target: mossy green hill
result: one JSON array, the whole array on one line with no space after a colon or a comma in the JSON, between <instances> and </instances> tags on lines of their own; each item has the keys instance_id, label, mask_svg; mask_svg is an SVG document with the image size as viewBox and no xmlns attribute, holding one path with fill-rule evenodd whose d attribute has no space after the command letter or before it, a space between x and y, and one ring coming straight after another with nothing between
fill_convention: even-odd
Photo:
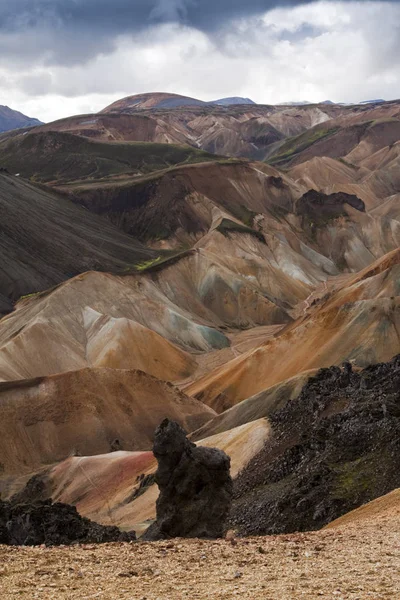
<instances>
[{"instance_id":1,"label":"mossy green hill","mask_svg":"<svg viewBox=\"0 0 400 600\"><path fill-rule=\"evenodd\" d=\"M21 176L40 182L61 182L95 180L95 181L126 176L135 177L178 165L216 160L215 156L188 146L147 142L103 142L64 132L50 131L42 132L28 132L0 141L0 165L14 174L18 172Z\"/></svg>"}]
</instances>

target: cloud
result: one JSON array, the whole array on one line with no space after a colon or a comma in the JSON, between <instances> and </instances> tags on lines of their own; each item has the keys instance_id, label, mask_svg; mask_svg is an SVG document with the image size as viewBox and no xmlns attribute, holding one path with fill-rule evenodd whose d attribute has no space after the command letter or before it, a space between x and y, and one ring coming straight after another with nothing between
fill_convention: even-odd
<instances>
[{"instance_id":1,"label":"cloud","mask_svg":"<svg viewBox=\"0 0 400 600\"><path fill-rule=\"evenodd\" d=\"M200 4L197 0L130 2L136 6L142 4L144 18L133 31L128 27L116 27L112 36L106 32L105 16L107 12L103 0L96 0L96 6L105 10L94 17L96 22L84 38L83 15L78 27L77 12L69 17L75 28L62 26L69 14L53 9L67 6L65 2L48 2L46 11L42 0L19 3L39 10L29 17L22 11L19 17L25 28L23 35L11 27L2 35L0 27L0 80L2 91L0 102L47 121L70 114L99 110L120 97L146 91L170 91L209 100L230 95L244 95L262 103L274 103L293 100L321 101L329 98L334 101L355 101L377 97L400 97L400 2L355 2L325 1L293 4L250 2L254 9L251 13L241 14L243 3L230 2L236 18L221 12L219 31L204 28L195 16ZM93 0L75 2L76 10L88 10ZM14 35L13 58L6 50L4 35L9 42ZM271 10L259 12L261 5L280 4ZM34 28L41 26L44 36L38 41ZM229 4L215 0L219 12ZM211 2L202 0L201 6L210 8ZM57 37L57 51L50 44ZM115 1L113 8L128 4ZM47 26L51 21L54 31ZM37 15L43 15L42 23Z\"/></svg>"},{"instance_id":2,"label":"cloud","mask_svg":"<svg viewBox=\"0 0 400 600\"><path fill-rule=\"evenodd\" d=\"M138 34L156 25L173 22L201 31L218 39L218 32L239 19L248 19L278 7L284 8L307 4L313 0L126 0L0 0L0 55L19 63L23 60L43 60L50 64L74 64L87 61L99 54L105 54L114 51L118 36Z\"/></svg>"}]
</instances>

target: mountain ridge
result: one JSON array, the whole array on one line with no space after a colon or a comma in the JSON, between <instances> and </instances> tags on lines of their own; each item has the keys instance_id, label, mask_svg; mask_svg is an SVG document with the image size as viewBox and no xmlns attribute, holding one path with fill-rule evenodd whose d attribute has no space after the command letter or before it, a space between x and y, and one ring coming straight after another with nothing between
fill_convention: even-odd
<instances>
[{"instance_id":1,"label":"mountain ridge","mask_svg":"<svg viewBox=\"0 0 400 600\"><path fill-rule=\"evenodd\" d=\"M18 111L14 110L7 106L0 105L0 133L16 129L20 129L26 127L32 127L44 124L40 120L33 118L27 116Z\"/></svg>"}]
</instances>

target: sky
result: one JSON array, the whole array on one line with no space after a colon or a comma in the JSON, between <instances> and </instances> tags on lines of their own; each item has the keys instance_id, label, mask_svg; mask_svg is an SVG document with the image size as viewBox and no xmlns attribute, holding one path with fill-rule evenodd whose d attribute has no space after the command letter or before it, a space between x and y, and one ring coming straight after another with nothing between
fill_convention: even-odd
<instances>
[{"instance_id":1,"label":"sky","mask_svg":"<svg viewBox=\"0 0 400 600\"><path fill-rule=\"evenodd\" d=\"M70 115L96 112L119 98L139 93L157 91L177 93L206 100L232 96L248 97L259 103L271 104L292 101L317 101L354 102L378 98L391 99L400 98L400 1L352 1L194 0L0 0L0 103L47 122Z\"/></svg>"}]
</instances>

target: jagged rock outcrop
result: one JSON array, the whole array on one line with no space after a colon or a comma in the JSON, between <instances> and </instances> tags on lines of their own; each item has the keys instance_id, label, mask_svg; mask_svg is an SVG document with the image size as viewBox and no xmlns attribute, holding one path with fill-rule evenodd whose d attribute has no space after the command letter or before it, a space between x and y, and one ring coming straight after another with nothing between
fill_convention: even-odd
<instances>
[{"instance_id":1,"label":"jagged rock outcrop","mask_svg":"<svg viewBox=\"0 0 400 600\"><path fill-rule=\"evenodd\" d=\"M221 450L214 448L198 447L187 439L185 431L175 422L165 419L156 431L153 451L158 461L156 480L160 490L160 495L157 501L157 520L146 532L144 539L152 541L159 539L178 537L194 537L217 538L223 536L225 523L231 505L233 486L230 474L230 458Z\"/></svg>"},{"instance_id":2,"label":"jagged rock outcrop","mask_svg":"<svg viewBox=\"0 0 400 600\"><path fill-rule=\"evenodd\" d=\"M400 487L400 355L389 362L369 366L362 371L354 371L351 364L320 370L315 377L310 378L297 399L287 403L284 408L270 417L274 433L263 449L249 464L235 481L234 501L229 524L245 535L286 533L319 529L342 515Z\"/></svg>"},{"instance_id":3,"label":"jagged rock outcrop","mask_svg":"<svg viewBox=\"0 0 400 600\"><path fill-rule=\"evenodd\" d=\"M346 216L345 206L347 205L361 212L365 212L366 208L364 202L355 195L342 192L328 194L312 189L304 194L297 202L296 207L296 213L321 225L339 217Z\"/></svg>"},{"instance_id":4,"label":"jagged rock outcrop","mask_svg":"<svg viewBox=\"0 0 400 600\"><path fill-rule=\"evenodd\" d=\"M59 545L68 545L76 543L93 543L128 542L137 539L134 532L126 533L113 526L103 526L79 515L75 507L60 503L54 503L50 500L37 502L29 504L22 504L14 502L4 502L0 500L0 544L32 546L44 544L48 546Z\"/></svg>"}]
</instances>

